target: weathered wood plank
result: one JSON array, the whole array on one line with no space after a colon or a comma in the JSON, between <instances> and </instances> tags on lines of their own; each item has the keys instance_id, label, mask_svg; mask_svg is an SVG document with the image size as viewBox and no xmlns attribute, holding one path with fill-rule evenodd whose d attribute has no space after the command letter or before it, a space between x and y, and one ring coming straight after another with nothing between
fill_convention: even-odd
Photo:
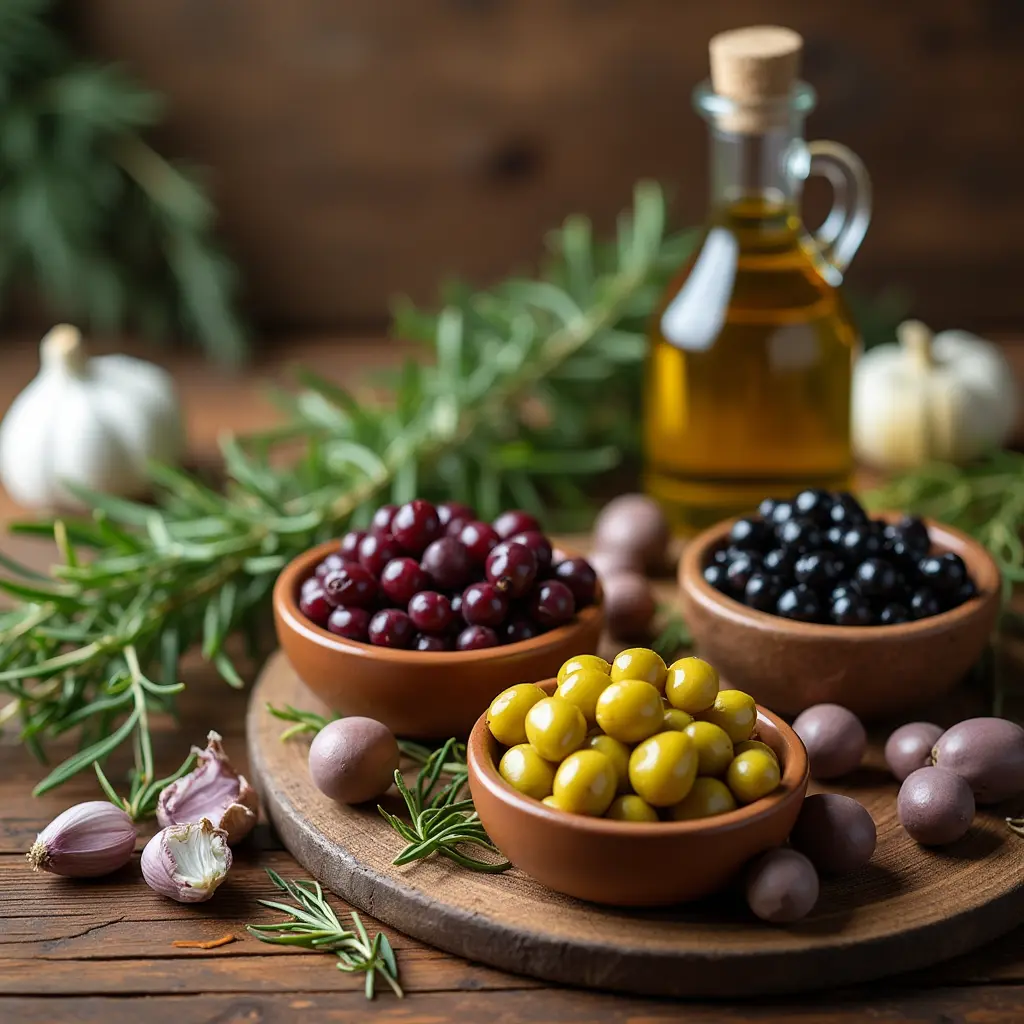
<instances>
[{"instance_id":1,"label":"weathered wood plank","mask_svg":"<svg viewBox=\"0 0 1024 1024\"><path fill-rule=\"evenodd\" d=\"M236 994L163 995L147 997L144 1006L145 1024L291 1024L305 1019L325 1024L351 1024L372 1020L378 1024L477 1024L488 1020L498 1024L663 1024L685 1020L687 1024L764 1024L804 1020L818 1024L857 1024L867 1019L882 1024L1018 1024L1024 1017L1024 992L1016 986L989 986L972 989L941 989L924 993L908 993L886 989L832 993L827 1002L813 1005L768 1001L738 1005L686 1003L621 998L569 990L535 990L428 992L403 1001L384 994L370 1005L355 991L272 994L255 991ZM79 1024L139 1024L141 1007L135 1000L87 995L70 999L40 998L0 998L0 1018L23 1024L46 1024L73 1019Z\"/></svg>"}]
</instances>

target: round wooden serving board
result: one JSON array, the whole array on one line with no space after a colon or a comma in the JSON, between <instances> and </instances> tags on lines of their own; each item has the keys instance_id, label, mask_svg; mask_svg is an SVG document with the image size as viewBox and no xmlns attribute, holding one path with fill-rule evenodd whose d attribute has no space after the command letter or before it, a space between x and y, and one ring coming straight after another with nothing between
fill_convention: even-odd
<instances>
[{"instance_id":1,"label":"round wooden serving board","mask_svg":"<svg viewBox=\"0 0 1024 1024\"><path fill-rule=\"evenodd\" d=\"M896 786L882 769L877 751L853 783L842 788L868 806L878 827L878 846L871 863L855 875L823 883L820 901L809 919L782 929L754 920L735 892L698 904L656 911L627 911L583 903L551 892L515 870L502 875L475 874L437 857L398 869L390 863L402 844L373 807L337 806L312 787L306 767L308 740L279 741L283 724L265 711L266 702L324 713L328 711L301 683L280 653L270 659L252 694L247 729L251 765L268 814L291 853L319 881L358 908L413 937L468 959L555 982L650 995L735 997L847 985L926 966L981 945L1024 921L1024 842L1006 831L1002 815L980 812L967 838L941 852L925 850L909 839L895 818ZM651 871L686 871L686 864L651 864ZM393 793L385 802L397 814L402 806Z\"/></svg>"}]
</instances>

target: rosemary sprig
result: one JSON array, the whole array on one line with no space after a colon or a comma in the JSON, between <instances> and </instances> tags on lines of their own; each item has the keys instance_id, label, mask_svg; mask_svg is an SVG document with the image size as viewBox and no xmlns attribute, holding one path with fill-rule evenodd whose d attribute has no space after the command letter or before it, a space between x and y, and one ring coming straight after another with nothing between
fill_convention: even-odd
<instances>
[{"instance_id":1,"label":"rosemary sprig","mask_svg":"<svg viewBox=\"0 0 1024 1024\"><path fill-rule=\"evenodd\" d=\"M266 869L271 881L294 901L295 906L269 900L259 900L260 904L286 914L291 920L275 924L245 926L260 941L274 944L303 947L314 951L335 953L339 961L335 966L347 973L365 972L365 993L368 1000L374 999L377 974L381 976L399 999L404 996L398 977L398 968L393 950L385 934L379 931L371 940L357 912L351 911L353 930L344 928L325 897L320 884L314 881L287 881L270 869Z\"/></svg>"},{"instance_id":2,"label":"rosemary sprig","mask_svg":"<svg viewBox=\"0 0 1024 1024\"><path fill-rule=\"evenodd\" d=\"M460 798L468 777L464 745L452 738L431 754L419 772L411 790L406 784L400 771L395 771L395 784L404 799L410 820L409 824L378 806L379 811L388 824L408 843L392 862L396 865L408 864L437 853L468 869L489 873L500 873L512 867L508 861L481 860L458 849L461 845L476 846L500 857L500 853L491 843L476 813L472 799Z\"/></svg>"},{"instance_id":3,"label":"rosemary sprig","mask_svg":"<svg viewBox=\"0 0 1024 1024\"><path fill-rule=\"evenodd\" d=\"M8 560L0 587L18 602L0 617L0 691L10 698L0 709L0 723L18 722L24 742L41 757L44 741L76 729L82 748L44 777L35 792L50 790L130 741L136 750L136 771L152 780L150 725L154 713L173 712L180 656L195 643L231 687L244 682L225 644L230 635L240 631L257 651L273 583L283 564L312 544L367 521L376 503L442 495L474 503L486 519L508 502L544 514L548 501L559 507L586 507L588 495L575 481L602 472L618 460L623 426L637 421L620 413L639 399L635 383L643 350L640 322L653 303L659 276L680 259L680 242L663 238L664 202L656 186L640 185L632 215L622 219L616 246L594 246L586 220L572 217L552 238L552 263L539 280L506 282L487 292L461 294L434 320L418 315L417 329L433 331L432 359L406 364L395 384L393 401L362 404L345 389L307 373L303 392L281 398L290 422L272 433L222 443L229 484L223 493L176 469L154 465L155 505L132 502L78 489L92 516L20 525L21 533L55 536L65 559L46 580ZM304 439L305 454L283 466L278 446ZM536 404L559 413L554 425L536 414ZM603 381L601 403L592 400L595 381Z\"/></svg>"},{"instance_id":4,"label":"rosemary sprig","mask_svg":"<svg viewBox=\"0 0 1024 1024\"><path fill-rule=\"evenodd\" d=\"M133 769L129 773L130 788L128 797L120 797L97 762L93 764L98 781L105 794L112 803L126 811L133 821L139 821L154 816L161 791L191 771L196 759L196 753L192 752L172 775L156 780L150 780Z\"/></svg>"},{"instance_id":5,"label":"rosemary sprig","mask_svg":"<svg viewBox=\"0 0 1024 1024\"><path fill-rule=\"evenodd\" d=\"M682 649L692 645L692 635L680 612L672 607L664 607L659 609L665 616L664 624L661 630L650 646L665 660L670 659Z\"/></svg>"}]
</instances>

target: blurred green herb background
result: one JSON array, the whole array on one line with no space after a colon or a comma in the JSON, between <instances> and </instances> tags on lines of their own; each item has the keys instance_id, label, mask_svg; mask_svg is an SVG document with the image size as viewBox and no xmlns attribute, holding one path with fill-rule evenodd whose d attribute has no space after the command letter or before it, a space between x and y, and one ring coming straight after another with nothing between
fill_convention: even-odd
<instances>
[{"instance_id":1,"label":"blurred green herb background","mask_svg":"<svg viewBox=\"0 0 1024 1024\"><path fill-rule=\"evenodd\" d=\"M161 97L135 82L117 66L80 60L60 33L56 0L1 0L0 5L0 313L28 294L54 318L70 319L96 331L134 330L153 340L185 338L198 342L208 356L227 365L241 362L247 351L246 331L236 303L238 273L215 239L215 211L196 171L161 157L145 140L144 133L162 122Z\"/></svg>"}]
</instances>

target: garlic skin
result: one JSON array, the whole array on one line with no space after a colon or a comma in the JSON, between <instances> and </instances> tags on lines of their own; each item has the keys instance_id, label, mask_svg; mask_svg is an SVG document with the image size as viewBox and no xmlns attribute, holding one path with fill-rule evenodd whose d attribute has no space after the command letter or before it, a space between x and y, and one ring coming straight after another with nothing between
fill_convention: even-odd
<instances>
[{"instance_id":1,"label":"garlic skin","mask_svg":"<svg viewBox=\"0 0 1024 1024\"><path fill-rule=\"evenodd\" d=\"M232 856L225 833L204 817L203 821L169 826L157 833L147 844L142 854L141 865L143 876L149 887L160 894L182 903L203 902L211 898L228 873L232 863Z\"/></svg>"},{"instance_id":2,"label":"garlic skin","mask_svg":"<svg viewBox=\"0 0 1024 1024\"><path fill-rule=\"evenodd\" d=\"M964 331L946 331L934 336L920 321L906 321L898 329L899 344L874 347L860 359L855 369L852 398L852 435L854 452L859 460L883 470L909 470L936 460L963 464L1004 444L1013 428L1017 409L1017 395L1012 372L1000 349Z\"/></svg>"},{"instance_id":3,"label":"garlic skin","mask_svg":"<svg viewBox=\"0 0 1024 1024\"><path fill-rule=\"evenodd\" d=\"M200 821L205 817L226 833L228 843L233 845L248 835L257 822L259 807L258 794L244 777L236 773L222 747L222 738L215 730L208 733L208 744L205 750L193 749L201 762L193 771L168 786L160 795L157 807L157 820L162 827Z\"/></svg>"},{"instance_id":4,"label":"garlic skin","mask_svg":"<svg viewBox=\"0 0 1024 1024\"><path fill-rule=\"evenodd\" d=\"M122 354L87 358L79 330L63 323L53 328L42 340L40 372L16 398L0 424L0 478L11 496L23 506L81 508L83 504L62 485L65 480L105 493L129 497L144 495L148 489L147 460L175 463L182 455L184 436L179 404L171 378L161 367Z\"/></svg>"},{"instance_id":5,"label":"garlic skin","mask_svg":"<svg viewBox=\"0 0 1024 1024\"><path fill-rule=\"evenodd\" d=\"M33 870L42 870L66 877L97 877L109 874L124 866L131 858L136 843L136 829L125 811L106 801L88 801L69 807L41 831L26 856Z\"/></svg>"}]
</instances>

